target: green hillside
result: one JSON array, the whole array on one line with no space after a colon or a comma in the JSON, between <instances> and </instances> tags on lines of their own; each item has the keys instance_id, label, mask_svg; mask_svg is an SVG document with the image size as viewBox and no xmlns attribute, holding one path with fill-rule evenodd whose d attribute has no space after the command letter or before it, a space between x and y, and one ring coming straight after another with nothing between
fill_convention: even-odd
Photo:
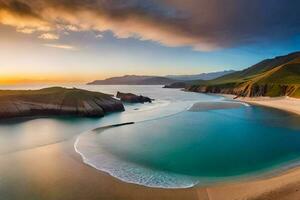
<instances>
[{"instance_id":1,"label":"green hillside","mask_svg":"<svg viewBox=\"0 0 300 200\"><path fill-rule=\"evenodd\" d=\"M93 92L74 88L71 89L59 87L52 87L50 88L35 90L0 90L0 119L17 117L50 116L70 115L75 116L98 117L104 116L107 112L124 111L123 103L109 95L97 92Z\"/></svg>"},{"instance_id":2,"label":"green hillside","mask_svg":"<svg viewBox=\"0 0 300 200\"><path fill-rule=\"evenodd\" d=\"M263 61L244 70L240 71L227 75L221 77L213 80L194 84L187 85L187 89L193 91L199 92L216 93L223 93L234 94L238 96L269 96L273 97L278 96L283 96L300 97L300 52L296 52L291 54L290 54Z\"/></svg>"}]
</instances>

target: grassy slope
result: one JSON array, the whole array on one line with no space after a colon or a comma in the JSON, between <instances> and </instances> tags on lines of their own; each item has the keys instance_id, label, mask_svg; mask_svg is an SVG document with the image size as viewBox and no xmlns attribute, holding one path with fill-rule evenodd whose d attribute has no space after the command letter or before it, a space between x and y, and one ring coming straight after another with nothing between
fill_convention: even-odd
<instances>
[{"instance_id":1,"label":"grassy slope","mask_svg":"<svg viewBox=\"0 0 300 200\"><path fill-rule=\"evenodd\" d=\"M232 83L236 84L237 83L243 83L253 79L260 76L269 71L277 67L289 62L293 62L294 60L298 61L298 59L296 59L300 57L300 52L296 52L285 56L275 57L277 58L265 60L248 68L244 70L233 73L213 80L208 82L208 84L213 85L225 84Z\"/></svg>"},{"instance_id":2,"label":"grassy slope","mask_svg":"<svg viewBox=\"0 0 300 200\"><path fill-rule=\"evenodd\" d=\"M29 116L41 116L64 115L84 116L91 117L97 117L104 116L104 114L108 112L123 111L124 107L122 103L109 95L97 92L93 92L74 88L70 89L59 87L54 87L38 90L0 90L0 118L5 118Z\"/></svg>"},{"instance_id":3,"label":"grassy slope","mask_svg":"<svg viewBox=\"0 0 300 200\"><path fill-rule=\"evenodd\" d=\"M282 85L287 85L290 96L296 97L300 97L300 91L299 87L300 83L300 52L296 52L285 56L278 57L271 59L265 60L253 66L242 71L237 72L209 81L202 82L194 85L215 87L224 88L239 88L243 89L248 87L259 86L267 85L267 96L280 96L282 92Z\"/></svg>"},{"instance_id":4,"label":"grassy slope","mask_svg":"<svg viewBox=\"0 0 300 200\"><path fill-rule=\"evenodd\" d=\"M97 92L93 92L77 89L76 88L70 89L59 87L50 87L52 88L48 88L37 90L0 90L0 99L13 98L20 98L29 99L33 101L60 101L65 98L68 97L72 97L81 100L87 99L91 97L94 97L108 99L110 98L110 95L105 94Z\"/></svg>"},{"instance_id":5,"label":"grassy slope","mask_svg":"<svg viewBox=\"0 0 300 200\"><path fill-rule=\"evenodd\" d=\"M300 63L296 63L292 64L288 64L281 67L280 68L276 73L273 73L268 76L264 78L259 81L261 83L268 83L287 84L300 84Z\"/></svg>"}]
</instances>

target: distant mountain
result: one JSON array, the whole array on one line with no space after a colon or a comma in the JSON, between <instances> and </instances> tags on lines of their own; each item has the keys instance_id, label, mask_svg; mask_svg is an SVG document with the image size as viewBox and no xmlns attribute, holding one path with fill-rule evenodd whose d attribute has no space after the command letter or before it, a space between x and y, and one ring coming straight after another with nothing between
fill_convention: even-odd
<instances>
[{"instance_id":1,"label":"distant mountain","mask_svg":"<svg viewBox=\"0 0 300 200\"><path fill-rule=\"evenodd\" d=\"M215 79L222 76L236 72L233 70L226 70L224 71L214 72L208 73L204 73L192 75L170 75L166 76L167 78L174 79L181 81L185 81L200 80L210 80Z\"/></svg>"},{"instance_id":2,"label":"distant mountain","mask_svg":"<svg viewBox=\"0 0 300 200\"><path fill-rule=\"evenodd\" d=\"M96 80L90 83L87 84L92 85L169 85L173 83L184 81L188 81L203 80L209 80L228 74L235 72L233 70L229 70L227 71L215 72L209 73L205 73L194 75L179 75L157 76L147 76L127 75L119 77L114 77L103 80Z\"/></svg>"},{"instance_id":3,"label":"distant mountain","mask_svg":"<svg viewBox=\"0 0 300 200\"><path fill-rule=\"evenodd\" d=\"M129 75L125 75L127 76L118 77L114 77L103 80L97 80L87 84L92 85L166 85L171 84L178 81L179 80L176 80L164 77L154 76L145 76Z\"/></svg>"},{"instance_id":4,"label":"distant mountain","mask_svg":"<svg viewBox=\"0 0 300 200\"><path fill-rule=\"evenodd\" d=\"M288 96L300 98L300 52L296 52L286 55L277 57L270 59L264 60L244 70L236 72L208 81L194 82L185 86L187 90L198 92L219 93L234 94L238 96L246 96L250 97L259 96L269 96L273 97L280 96Z\"/></svg>"}]
</instances>

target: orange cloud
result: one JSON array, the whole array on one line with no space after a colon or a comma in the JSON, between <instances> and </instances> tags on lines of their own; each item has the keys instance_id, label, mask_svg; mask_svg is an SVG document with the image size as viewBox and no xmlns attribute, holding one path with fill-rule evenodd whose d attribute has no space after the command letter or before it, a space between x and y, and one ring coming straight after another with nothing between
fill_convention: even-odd
<instances>
[{"instance_id":1,"label":"orange cloud","mask_svg":"<svg viewBox=\"0 0 300 200\"><path fill-rule=\"evenodd\" d=\"M7 6L0 9L0 23L16 27L19 32L30 34L37 31L44 32L38 38L45 39L58 39L60 36L47 33L50 30L59 30L64 29L67 31L87 31L91 30L104 31L110 30L119 38L126 38L133 37L142 40L149 40L157 42L163 45L174 47L181 46L192 46L196 49L203 50L210 50L216 48L217 45L209 42L206 38L200 36L189 34L188 31L182 30L175 26L165 21L158 21L150 16L146 16L135 13L126 13L124 18L115 17L102 8L94 8L87 6L70 8L62 4L58 6L59 3L45 1L42 3L32 3L32 1L20 1L19 4L28 6L27 12L19 13L9 7L11 1L7 0ZM35 15L34 9L38 10L39 15ZM73 49L68 47L64 49Z\"/></svg>"},{"instance_id":2,"label":"orange cloud","mask_svg":"<svg viewBox=\"0 0 300 200\"><path fill-rule=\"evenodd\" d=\"M300 30L298 23L300 19L299 15L295 15L297 9L300 5L300 1L293 1L288 4L282 0L275 1L273 0L202 0L151 0L147 1L139 0L114 1L102 0L91 0L87 1L75 0L0 0L0 23L16 27L19 32L30 33L37 31L41 32L58 31L62 31L63 33L83 31L112 31L116 37L123 38L133 37L142 40L151 40L167 46L177 47L178 46L190 46L197 50L209 51L214 49L252 42L261 38L269 39L299 34ZM264 12L267 6L269 12Z\"/></svg>"},{"instance_id":3,"label":"orange cloud","mask_svg":"<svg viewBox=\"0 0 300 200\"><path fill-rule=\"evenodd\" d=\"M51 33L44 33L39 36L40 39L49 40L55 40L59 39L59 35Z\"/></svg>"},{"instance_id":4,"label":"orange cloud","mask_svg":"<svg viewBox=\"0 0 300 200\"><path fill-rule=\"evenodd\" d=\"M49 23L40 19L31 16L21 15L20 15L4 8L1 8L0 6L0 23L7 25L16 27L19 32L28 33L32 33L36 31L47 31L51 30L51 27Z\"/></svg>"},{"instance_id":5,"label":"orange cloud","mask_svg":"<svg viewBox=\"0 0 300 200\"><path fill-rule=\"evenodd\" d=\"M48 47L61 49L68 50L76 50L78 49L73 46L64 44L44 44L44 46Z\"/></svg>"}]
</instances>

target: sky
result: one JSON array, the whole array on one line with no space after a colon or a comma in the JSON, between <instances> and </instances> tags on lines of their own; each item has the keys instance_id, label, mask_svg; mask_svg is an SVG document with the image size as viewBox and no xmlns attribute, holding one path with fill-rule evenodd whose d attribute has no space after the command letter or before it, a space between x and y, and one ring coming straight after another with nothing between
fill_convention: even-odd
<instances>
[{"instance_id":1,"label":"sky","mask_svg":"<svg viewBox=\"0 0 300 200\"><path fill-rule=\"evenodd\" d=\"M296 0L182 0L16 0L0 0L0 84L36 82L83 82L128 74L147 75L192 74L225 70L240 70L250 66L264 59L300 50L300 16L298 12L300 1Z\"/></svg>"}]
</instances>

